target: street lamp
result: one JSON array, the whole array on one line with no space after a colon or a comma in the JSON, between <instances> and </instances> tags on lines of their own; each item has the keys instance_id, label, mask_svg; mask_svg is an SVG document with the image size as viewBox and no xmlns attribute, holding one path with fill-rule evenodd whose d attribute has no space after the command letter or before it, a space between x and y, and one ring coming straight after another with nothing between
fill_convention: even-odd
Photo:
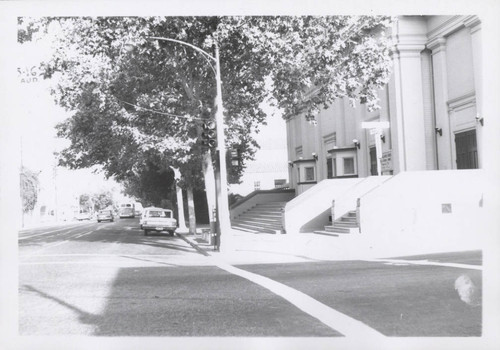
<instances>
[{"instance_id":1,"label":"street lamp","mask_svg":"<svg viewBox=\"0 0 500 350\"><path fill-rule=\"evenodd\" d=\"M216 113L215 117L217 136L217 153L220 177L220 183L216 187L217 201L217 214L220 231L219 234L223 232L229 233L230 228L229 215L228 195L227 190L227 174L225 140L225 126L223 114L222 92L220 68L219 50L217 42L215 45L215 57L198 47L183 41L175 39L160 37L148 37L148 39L167 41L176 43L187 46L201 53L212 69L214 71L216 80ZM211 62L215 62L215 70Z\"/></svg>"}]
</instances>

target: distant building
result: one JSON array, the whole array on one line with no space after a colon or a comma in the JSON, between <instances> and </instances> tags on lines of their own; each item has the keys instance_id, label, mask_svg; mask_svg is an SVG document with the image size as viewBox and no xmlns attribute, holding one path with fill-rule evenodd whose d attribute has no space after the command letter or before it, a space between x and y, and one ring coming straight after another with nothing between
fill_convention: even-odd
<instances>
[{"instance_id":1,"label":"distant building","mask_svg":"<svg viewBox=\"0 0 500 350\"><path fill-rule=\"evenodd\" d=\"M237 195L245 196L254 191L288 187L288 180L287 151L285 122L280 115L273 115L268 118L266 126L263 126L261 132L254 136L261 147L257 152L255 156L255 160L248 163L241 179L241 184L230 184L230 192Z\"/></svg>"}]
</instances>

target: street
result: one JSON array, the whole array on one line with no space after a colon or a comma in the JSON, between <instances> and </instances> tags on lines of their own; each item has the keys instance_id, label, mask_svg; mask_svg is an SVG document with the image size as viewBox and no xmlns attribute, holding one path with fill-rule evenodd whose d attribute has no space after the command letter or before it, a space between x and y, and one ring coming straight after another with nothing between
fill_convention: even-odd
<instances>
[{"instance_id":1,"label":"street","mask_svg":"<svg viewBox=\"0 0 500 350\"><path fill-rule=\"evenodd\" d=\"M22 231L19 236L19 335L149 336L194 337L208 336L269 337L354 337L368 335L395 337L457 337L482 335L482 256L480 251L410 257L396 257L387 260L323 261L265 264L261 263L232 265L214 257L203 255L178 235L173 237L160 233L144 236L137 219L117 219L114 223L87 221L56 227ZM464 280L473 286L466 298L461 298L457 291L457 283Z\"/></svg>"}]
</instances>

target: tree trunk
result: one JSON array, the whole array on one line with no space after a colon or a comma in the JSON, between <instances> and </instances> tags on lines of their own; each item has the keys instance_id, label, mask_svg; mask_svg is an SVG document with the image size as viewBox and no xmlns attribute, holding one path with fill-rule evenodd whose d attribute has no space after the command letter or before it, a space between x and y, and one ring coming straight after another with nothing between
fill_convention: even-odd
<instances>
[{"instance_id":1,"label":"tree trunk","mask_svg":"<svg viewBox=\"0 0 500 350\"><path fill-rule=\"evenodd\" d=\"M189 233L191 234L195 234L196 232L196 219L194 203L193 189L190 185L186 190L187 194L188 207L189 223Z\"/></svg>"},{"instance_id":2,"label":"tree trunk","mask_svg":"<svg viewBox=\"0 0 500 350\"><path fill-rule=\"evenodd\" d=\"M216 199L215 180L214 169L211 156L210 151L204 153L202 166L204 177L205 187L209 214L209 218L211 229L215 220L214 214L216 206Z\"/></svg>"},{"instance_id":3,"label":"tree trunk","mask_svg":"<svg viewBox=\"0 0 500 350\"><path fill-rule=\"evenodd\" d=\"M185 225L184 210L182 188L178 186L178 182L180 179L181 175L178 169L172 167L170 168L174 171L175 183L177 201L178 213L178 227L180 231L186 231L187 229Z\"/></svg>"}]
</instances>

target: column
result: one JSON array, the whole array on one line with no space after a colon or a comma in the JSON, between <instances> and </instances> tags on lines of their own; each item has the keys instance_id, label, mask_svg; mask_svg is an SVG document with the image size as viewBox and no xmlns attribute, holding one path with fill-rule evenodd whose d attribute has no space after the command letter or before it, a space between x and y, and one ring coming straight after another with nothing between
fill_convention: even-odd
<instances>
[{"instance_id":1,"label":"column","mask_svg":"<svg viewBox=\"0 0 500 350\"><path fill-rule=\"evenodd\" d=\"M436 134L436 143L438 163L438 169L442 170L453 169L453 162L452 149L454 141L452 137L447 101L448 97L447 68L446 55L446 39L443 37L439 37L430 41L427 46L432 52L432 61L434 88L435 122L435 127L442 130L442 135Z\"/></svg>"},{"instance_id":2,"label":"column","mask_svg":"<svg viewBox=\"0 0 500 350\"><path fill-rule=\"evenodd\" d=\"M466 27L470 28L473 61L474 83L476 103L476 112L478 118L484 118L482 106L483 106L483 85L482 76L483 78L482 56L481 23L477 16L468 17L464 23ZM483 128L482 126L478 121L476 130L478 153L479 168L483 168L484 150L483 139Z\"/></svg>"},{"instance_id":3,"label":"column","mask_svg":"<svg viewBox=\"0 0 500 350\"><path fill-rule=\"evenodd\" d=\"M403 16L396 21L393 28L394 48L394 88L396 101L394 118L396 135L394 135L392 141L396 141L397 152L394 154L400 171L414 171L426 169L425 139L424 113L421 56L421 51L425 49L426 31L425 19L420 17L409 17Z\"/></svg>"}]
</instances>

